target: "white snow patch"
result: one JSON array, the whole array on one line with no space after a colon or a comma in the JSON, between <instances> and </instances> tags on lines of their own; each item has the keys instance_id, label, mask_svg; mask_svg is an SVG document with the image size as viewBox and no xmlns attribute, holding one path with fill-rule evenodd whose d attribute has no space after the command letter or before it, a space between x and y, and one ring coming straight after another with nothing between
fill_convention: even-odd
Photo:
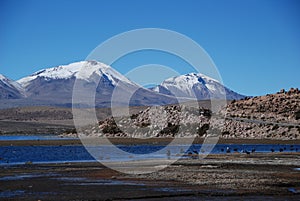
<instances>
[{"instance_id":1,"label":"white snow patch","mask_svg":"<svg viewBox=\"0 0 300 201\"><path fill-rule=\"evenodd\" d=\"M3 80L8 79L6 77L1 74L0 75L0 80Z\"/></svg>"},{"instance_id":2,"label":"white snow patch","mask_svg":"<svg viewBox=\"0 0 300 201\"><path fill-rule=\"evenodd\" d=\"M210 84L206 84L205 86L212 92L213 92L217 91L216 87L214 86L216 85Z\"/></svg>"},{"instance_id":3,"label":"white snow patch","mask_svg":"<svg viewBox=\"0 0 300 201\"><path fill-rule=\"evenodd\" d=\"M0 80L6 85L11 88L14 88L18 90L21 94L25 95L25 93L23 87L18 83L8 78L1 74L0 75Z\"/></svg>"},{"instance_id":4,"label":"white snow patch","mask_svg":"<svg viewBox=\"0 0 300 201\"><path fill-rule=\"evenodd\" d=\"M203 74L199 73L189 73L189 74L177 76L178 77L172 77L165 80L161 85L162 86L169 90L173 93L176 92L176 96L184 97L195 97L195 91L193 90L199 91L204 90L208 91L212 94L223 94L224 88L222 91L221 89L223 85L218 81ZM159 87L155 87L153 91L158 91Z\"/></svg>"},{"instance_id":5,"label":"white snow patch","mask_svg":"<svg viewBox=\"0 0 300 201\"><path fill-rule=\"evenodd\" d=\"M16 82L20 83L23 87L27 87L31 82L32 81L39 77L42 77L46 79L69 79L75 77L75 78L84 80L92 82L92 74L96 74L100 76L106 75L113 85L116 85L117 81L121 81L132 84L132 82L109 66L100 62L94 61L79 61L81 62L77 62L66 65L59 66L41 70L27 77L21 79Z\"/></svg>"}]
</instances>

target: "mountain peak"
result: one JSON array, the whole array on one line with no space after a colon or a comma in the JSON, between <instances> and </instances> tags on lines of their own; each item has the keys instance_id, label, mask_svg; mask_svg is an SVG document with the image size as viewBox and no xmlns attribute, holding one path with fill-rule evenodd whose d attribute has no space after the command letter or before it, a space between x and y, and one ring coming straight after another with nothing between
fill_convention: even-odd
<instances>
[{"instance_id":1,"label":"mountain peak","mask_svg":"<svg viewBox=\"0 0 300 201\"><path fill-rule=\"evenodd\" d=\"M3 80L7 78L3 75L1 74L0 74L0 80Z\"/></svg>"},{"instance_id":2,"label":"mountain peak","mask_svg":"<svg viewBox=\"0 0 300 201\"><path fill-rule=\"evenodd\" d=\"M0 98L11 99L15 99L19 98L24 97L24 91L22 87L17 83L14 81L1 74L0 75Z\"/></svg>"},{"instance_id":3,"label":"mountain peak","mask_svg":"<svg viewBox=\"0 0 300 201\"><path fill-rule=\"evenodd\" d=\"M200 73L192 73L194 72L183 75L180 75L174 78L177 79L184 79L188 81L188 80L192 80L196 81L200 79L200 80L204 81L203 80L207 82L216 82L220 83L219 81L208 76L204 74Z\"/></svg>"},{"instance_id":4,"label":"mountain peak","mask_svg":"<svg viewBox=\"0 0 300 201\"><path fill-rule=\"evenodd\" d=\"M24 87L26 87L34 80L38 78L50 79L54 79L58 80L63 79L68 79L75 78L84 80L88 81L92 81L92 75L95 74L101 76L105 75L111 82L115 85L118 80L121 80L126 82L130 82L129 80L106 64L97 61L91 60L93 61L82 61L71 63L67 65L62 65L41 70L27 77L21 79L16 82L20 83Z\"/></svg>"},{"instance_id":5,"label":"mountain peak","mask_svg":"<svg viewBox=\"0 0 300 201\"><path fill-rule=\"evenodd\" d=\"M199 100L215 98L218 99L224 99L225 97L228 99L240 99L244 97L244 96L238 94L230 90L222 85L219 81L201 73L190 73L169 78L165 80L158 86L153 89L154 91L170 95L171 93L177 97L184 97L195 98Z\"/></svg>"}]
</instances>

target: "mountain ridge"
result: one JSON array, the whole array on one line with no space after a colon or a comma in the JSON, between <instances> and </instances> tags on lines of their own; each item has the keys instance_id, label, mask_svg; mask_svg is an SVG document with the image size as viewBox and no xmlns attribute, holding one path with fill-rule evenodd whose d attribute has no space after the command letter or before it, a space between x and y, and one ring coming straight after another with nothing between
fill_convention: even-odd
<instances>
[{"instance_id":1,"label":"mountain ridge","mask_svg":"<svg viewBox=\"0 0 300 201\"><path fill-rule=\"evenodd\" d=\"M0 75L0 99L18 99L24 97L25 97L24 91L22 87L16 82L12 80L1 74Z\"/></svg>"},{"instance_id":2,"label":"mountain ridge","mask_svg":"<svg viewBox=\"0 0 300 201\"><path fill-rule=\"evenodd\" d=\"M109 66L97 61L81 61L63 65L42 69L30 75L13 82L19 87L18 91L21 91L22 96L16 96L13 102L2 96L0 103L0 107L23 106L45 105L52 106L63 106L72 107L72 96L75 80L79 80L83 82L85 87L83 91L83 96L91 89L87 86L98 84L95 88L96 92L96 107L111 107L111 101L112 93L117 85L124 91L123 96L130 92L134 92L129 104L134 105L153 105L172 104L177 102L178 96L180 101L185 100L189 100L194 97L189 93L174 97L174 92L165 86L167 85L162 85L160 86L166 90L146 89L139 86ZM191 83L195 85L188 85L188 90L196 89L196 98L199 100L214 98L220 98L224 97L224 93L230 93L231 95L226 97L235 98L239 99L245 97L228 89L216 80L202 74L191 73L183 76L191 75L198 76L196 80L200 83ZM218 89L215 94L210 92L214 89ZM206 87L201 91L201 83ZM223 94L218 94L223 90ZM122 97L120 97L119 101L122 101ZM168 80L177 78L169 78Z\"/></svg>"},{"instance_id":3,"label":"mountain ridge","mask_svg":"<svg viewBox=\"0 0 300 201\"><path fill-rule=\"evenodd\" d=\"M190 73L169 78L165 80L159 85L153 88L154 91L165 94L172 95L177 97L181 97L196 98L197 100L214 99L222 99L237 100L247 97L237 93L233 91L226 87L218 81L205 75L201 73Z\"/></svg>"}]
</instances>

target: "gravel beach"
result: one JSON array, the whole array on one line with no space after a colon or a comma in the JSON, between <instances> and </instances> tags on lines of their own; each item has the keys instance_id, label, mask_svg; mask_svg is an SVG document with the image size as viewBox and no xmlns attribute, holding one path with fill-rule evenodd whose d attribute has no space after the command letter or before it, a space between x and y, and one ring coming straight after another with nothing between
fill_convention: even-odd
<instances>
[{"instance_id":1,"label":"gravel beach","mask_svg":"<svg viewBox=\"0 0 300 201\"><path fill-rule=\"evenodd\" d=\"M256 153L250 154L230 153L232 154L210 155L204 159L182 159L164 169L154 173L131 175L120 173L110 169L96 162L92 163L29 164L17 165L4 165L0 166L0 199L3 200L242 200L260 200L264 199L275 200L300 200L300 153ZM155 165L155 163L151 163L147 165Z\"/></svg>"}]
</instances>

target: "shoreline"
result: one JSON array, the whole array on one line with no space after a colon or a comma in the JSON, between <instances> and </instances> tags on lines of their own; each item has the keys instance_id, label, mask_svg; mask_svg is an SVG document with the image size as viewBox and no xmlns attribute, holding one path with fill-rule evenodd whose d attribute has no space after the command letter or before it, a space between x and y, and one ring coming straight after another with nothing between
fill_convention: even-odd
<instances>
[{"instance_id":1,"label":"shoreline","mask_svg":"<svg viewBox=\"0 0 300 201\"><path fill-rule=\"evenodd\" d=\"M38 146L42 145L49 146L54 145L52 146L75 145L82 145L82 141L78 138L74 139L61 138L63 139L59 139L51 140L53 139L39 140L41 139L35 140L0 140L0 146ZM172 140L172 138L153 138L147 139L125 138L107 138L112 144L117 145L165 145L169 144ZM263 139L226 139L220 138L216 144L257 144L255 145L263 144L274 144L291 145L300 144L300 140L281 140L275 139L277 140ZM181 138L179 144L186 144L190 142L190 138ZM193 144L202 144L204 139L202 138L195 138ZM87 141L85 139L85 142L93 144L94 138L92 138ZM109 142L104 144L109 145ZM94 144L97 145L97 143Z\"/></svg>"}]
</instances>

